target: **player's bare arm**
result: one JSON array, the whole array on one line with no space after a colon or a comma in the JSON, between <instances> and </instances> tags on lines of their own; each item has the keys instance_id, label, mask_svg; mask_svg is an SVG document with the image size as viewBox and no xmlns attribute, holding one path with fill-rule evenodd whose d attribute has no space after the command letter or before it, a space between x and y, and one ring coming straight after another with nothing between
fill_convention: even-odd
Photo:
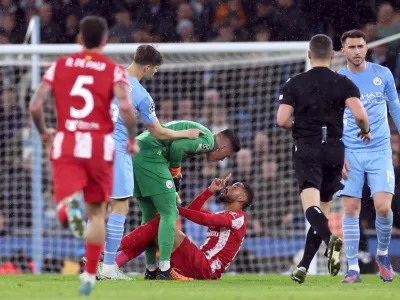
<instances>
[{"instance_id":1,"label":"player's bare arm","mask_svg":"<svg viewBox=\"0 0 400 300\"><path fill-rule=\"evenodd\" d=\"M34 94L30 102L30 112L33 120L41 136L42 141L46 144L51 143L53 136L54 138L55 130L52 128L46 128L45 122L44 120L43 105L50 95L52 91L52 86L46 82L42 82L37 89Z\"/></svg>"},{"instance_id":2,"label":"player's bare arm","mask_svg":"<svg viewBox=\"0 0 400 300\"><path fill-rule=\"evenodd\" d=\"M175 131L167 128L162 127L159 121L157 120L154 122L146 125L147 128L155 139L162 140L174 140L186 138L190 139L195 140L200 136L198 135L202 135L206 134L204 132L200 130L195 128L186 130L179 130Z\"/></svg>"},{"instance_id":3,"label":"player's bare arm","mask_svg":"<svg viewBox=\"0 0 400 300\"><path fill-rule=\"evenodd\" d=\"M291 117L293 112L293 108L291 105L285 104L280 104L279 107L277 115L277 125L287 130L292 130L293 124L293 120L292 122Z\"/></svg>"},{"instance_id":4,"label":"player's bare arm","mask_svg":"<svg viewBox=\"0 0 400 300\"><path fill-rule=\"evenodd\" d=\"M367 112L361 103L359 98L353 97L346 99L346 105L350 110L354 117L356 121L357 126L361 129L360 130L357 135L357 136L361 138L366 145L369 143L372 138L371 134L370 133L370 129Z\"/></svg>"}]
</instances>

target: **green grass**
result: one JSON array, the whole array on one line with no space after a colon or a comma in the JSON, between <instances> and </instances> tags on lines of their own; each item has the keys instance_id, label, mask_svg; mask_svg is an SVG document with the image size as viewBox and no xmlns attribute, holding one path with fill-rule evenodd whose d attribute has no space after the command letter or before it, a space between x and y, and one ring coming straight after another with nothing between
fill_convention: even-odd
<instances>
[{"instance_id":1,"label":"green grass","mask_svg":"<svg viewBox=\"0 0 400 300\"><path fill-rule=\"evenodd\" d=\"M277 275L244 275L230 276L226 275L222 280L214 281L199 281L185 282L163 281L144 281L140 275L136 281L105 281L97 282L91 299L124 300L148 300L153 299L168 300L173 299L225 300L229 299L240 300L262 299L267 300L277 299L281 300L285 299L304 300L316 299L321 300L333 299L338 300L355 299L370 300L398 299L400 288L400 279L395 277L394 283L383 283L377 275L362 276L363 284L344 285L339 283L343 276L332 277L328 276L309 276L304 284L300 285L291 281L289 276ZM78 276L46 275L35 276L27 275L12 275L10 276L0 276L0 300L7 300L32 299L49 300L66 299L70 300L83 298L78 296Z\"/></svg>"}]
</instances>

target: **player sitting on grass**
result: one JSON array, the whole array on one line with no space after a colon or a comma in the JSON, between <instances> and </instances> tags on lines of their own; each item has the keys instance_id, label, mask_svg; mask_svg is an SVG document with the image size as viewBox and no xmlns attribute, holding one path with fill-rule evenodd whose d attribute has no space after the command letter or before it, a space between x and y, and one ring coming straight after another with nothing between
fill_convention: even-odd
<instances>
[{"instance_id":1,"label":"player sitting on grass","mask_svg":"<svg viewBox=\"0 0 400 300\"><path fill-rule=\"evenodd\" d=\"M187 280L196 279L200 280L211 279L219 279L239 251L246 233L247 223L247 216L243 210L252 204L254 193L250 186L246 183L238 182L226 188L224 187L231 176L231 173L224 179L214 179L211 185L198 196L187 208L178 207L180 215L195 223L209 227L204 244L199 249L182 231L176 230L171 259L172 270L171 279L180 280ZM119 249L120 253L116 259L116 263L120 267L139 255L156 241L161 217L157 217L134 230L123 238ZM213 213L201 209L207 200L217 191L222 191L218 199L224 206L224 211ZM156 279L157 271L152 272L146 272L145 279Z\"/></svg>"}]
</instances>

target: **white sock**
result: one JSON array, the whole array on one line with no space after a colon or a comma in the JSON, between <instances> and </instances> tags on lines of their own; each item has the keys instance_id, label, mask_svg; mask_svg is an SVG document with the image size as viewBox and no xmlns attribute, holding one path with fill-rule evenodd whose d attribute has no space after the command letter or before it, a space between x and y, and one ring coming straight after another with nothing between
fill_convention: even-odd
<instances>
[{"instance_id":1,"label":"white sock","mask_svg":"<svg viewBox=\"0 0 400 300\"><path fill-rule=\"evenodd\" d=\"M103 263L102 268L102 273L107 273L109 274L115 271L115 264L109 265L107 265Z\"/></svg>"},{"instance_id":2,"label":"white sock","mask_svg":"<svg viewBox=\"0 0 400 300\"><path fill-rule=\"evenodd\" d=\"M360 273L360 267L357 265L350 265L349 268L349 270L352 270L357 272Z\"/></svg>"},{"instance_id":3,"label":"white sock","mask_svg":"<svg viewBox=\"0 0 400 300\"><path fill-rule=\"evenodd\" d=\"M81 278L84 281L88 281L92 284L94 284L96 280L96 274L90 274L85 271L85 272L82 273Z\"/></svg>"},{"instance_id":4,"label":"white sock","mask_svg":"<svg viewBox=\"0 0 400 300\"><path fill-rule=\"evenodd\" d=\"M154 271L157 270L158 266L157 268L157 264L146 264L146 269L150 271Z\"/></svg>"},{"instance_id":5,"label":"white sock","mask_svg":"<svg viewBox=\"0 0 400 300\"><path fill-rule=\"evenodd\" d=\"M160 261L159 263L159 267L161 271L168 271L166 270L170 269L170 261Z\"/></svg>"},{"instance_id":6,"label":"white sock","mask_svg":"<svg viewBox=\"0 0 400 300\"><path fill-rule=\"evenodd\" d=\"M385 251L377 249L377 255L379 256L383 256L388 255L388 250L385 250Z\"/></svg>"}]
</instances>

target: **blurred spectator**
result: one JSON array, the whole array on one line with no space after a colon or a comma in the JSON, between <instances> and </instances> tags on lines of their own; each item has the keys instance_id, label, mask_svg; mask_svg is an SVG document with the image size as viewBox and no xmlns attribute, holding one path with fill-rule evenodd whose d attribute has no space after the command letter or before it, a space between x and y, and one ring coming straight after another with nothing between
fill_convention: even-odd
<instances>
[{"instance_id":1,"label":"blurred spectator","mask_svg":"<svg viewBox=\"0 0 400 300\"><path fill-rule=\"evenodd\" d=\"M211 112L211 117L210 124L211 122L210 128L213 133L217 133L218 132L226 129L229 127L228 120L227 111L225 107L220 105L218 105L213 108Z\"/></svg>"},{"instance_id":2,"label":"blurred spectator","mask_svg":"<svg viewBox=\"0 0 400 300\"><path fill-rule=\"evenodd\" d=\"M253 32L257 33L263 29L267 30L269 33L269 38L265 41L272 40L276 40L278 35L279 23L277 11L274 7L274 0L256 0L256 17L249 20L249 24ZM263 41L261 40L256 40L257 41Z\"/></svg>"},{"instance_id":3,"label":"blurred spectator","mask_svg":"<svg viewBox=\"0 0 400 300\"><path fill-rule=\"evenodd\" d=\"M254 141L255 155L257 159L261 158L262 157L266 157L267 154L268 156L269 150L269 140L268 135L263 132L258 132L255 134Z\"/></svg>"},{"instance_id":4,"label":"blurred spectator","mask_svg":"<svg viewBox=\"0 0 400 300\"><path fill-rule=\"evenodd\" d=\"M231 12L228 17L229 23L233 31L235 37L235 41L239 42L243 42L248 40L249 35L247 31L241 23L240 17L238 13L236 12Z\"/></svg>"},{"instance_id":5,"label":"blurred spectator","mask_svg":"<svg viewBox=\"0 0 400 300\"><path fill-rule=\"evenodd\" d=\"M60 42L61 32L59 27L58 24L54 22L53 17L53 8L51 4L45 2L40 6L39 11L41 26L40 35L41 33L41 43L56 43Z\"/></svg>"},{"instance_id":6,"label":"blurred spectator","mask_svg":"<svg viewBox=\"0 0 400 300\"><path fill-rule=\"evenodd\" d=\"M236 162L235 167L232 174L233 178L233 182L239 181L243 181L252 184L255 173L253 161L253 156L252 152L249 148L245 147L241 147L243 148L236 154Z\"/></svg>"},{"instance_id":7,"label":"blurred spectator","mask_svg":"<svg viewBox=\"0 0 400 300\"><path fill-rule=\"evenodd\" d=\"M62 36L60 42L63 43L76 43L77 41L77 37L79 29L79 21L77 16L73 14L71 14L66 17L65 26L65 31Z\"/></svg>"},{"instance_id":8,"label":"blurred spectator","mask_svg":"<svg viewBox=\"0 0 400 300\"><path fill-rule=\"evenodd\" d=\"M8 14L11 14L15 16L15 23L17 28L20 29L23 27L24 21L24 13L20 7L18 6L17 1L11 0L0 0L0 21L1 19L4 23L4 16ZM0 27L3 26L5 25L1 25Z\"/></svg>"},{"instance_id":9,"label":"blurred spectator","mask_svg":"<svg viewBox=\"0 0 400 300\"><path fill-rule=\"evenodd\" d=\"M10 43L9 39L8 38L8 34L7 36L4 32L0 32L0 44L6 44Z\"/></svg>"},{"instance_id":10,"label":"blurred spectator","mask_svg":"<svg viewBox=\"0 0 400 300\"><path fill-rule=\"evenodd\" d=\"M212 117L213 119L212 113L215 108L224 104L221 103L219 92L215 89L209 89L204 92L204 97L203 104L201 108L201 114L199 122L205 126L209 128L212 124Z\"/></svg>"},{"instance_id":11,"label":"blurred spectator","mask_svg":"<svg viewBox=\"0 0 400 300\"><path fill-rule=\"evenodd\" d=\"M193 28L192 30L194 34L193 38L198 41L198 36L203 33L203 27L199 19L193 12L192 6L188 3L183 3L178 7L177 16L177 25L178 27L180 23L185 20L190 21L192 24Z\"/></svg>"},{"instance_id":12,"label":"blurred spectator","mask_svg":"<svg viewBox=\"0 0 400 300\"><path fill-rule=\"evenodd\" d=\"M124 9L119 9L114 13L114 18L116 23L115 25L111 27L109 37L110 35L110 42L114 42L125 43L131 42L131 34L134 30L134 25L133 27L131 17L128 11Z\"/></svg>"},{"instance_id":13,"label":"blurred spectator","mask_svg":"<svg viewBox=\"0 0 400 300\"><path fill-rule=\"evenodd\" d=\"M10 43L22 43L23 39L23 33L21 29L17 25L15 18L16 18L15 14L7 13L8 14L3 14L2 19L2 27L0 30L3 33L8 36L8 39Z\"/></svg>"},{"instance_id":14,"label":"blurred spectator","mask_svg":"<svg viewBox=\"0 0 400 300\"><path fill-rule=\"evenodd\" d=\"M131 32L131 42L136 43L148 43L153 42L151 33L148 26L145 24L138 24L134 27L136 28Z\"/></svg>"},{"instance_id":15,"label":"blurred spectator","mask_svg":"<svg viewBox=\"0 0 400 300\"><path fill-rule=\"evenodd\" d=\"M174 107L173 102L171 99L165 99L160 101L160 107L158 115L157 113L160 123L166 123L172 121L173 121L173 110L174 112L173 105Z\"/></svg>"},{"instance_id":16,"label":"blurred spectator","mask_svg":"<svg viewBox=\"0 0 400 300\"><path fill-rule=\"evenodd\" d=\"M87 16L92 15L102 15L100 12L101 7L98 2L98 0L78 0L76 1L70 1L67 3L70 7L67 10L67 14L73 14L79 16L79 20ZM105 15L108 12L104 12Z\"/></svg>"},{"instance_id":17,"label":"blurred spectator","mask_svg":"<svg viewBox=\"0 0 400 300\"><path fill-rule=\"evenodd\" d=\"M194 114L193 105L193 101L190 99L183 99L178 102L178 118L181 120L194 120Z\"/></svg>"},{"instance_id":18,"label":"blurred spectator","mask_svg":"<svg viewBox=\"0 0 400 300\"><path fill-rule=\"evenodd\" d=\"M306 27L304 14L295 6L294 0L278 0L278 19L280 20L278 38L281 41L303 41L308 39L306 32Z\"/></svg>"},{"instance_id":19,"label":"blurred spectator","mask_svg":"<svg viewBox=\"0 0 400 300\"><path fill-rule=\"evenodd\" d=\"M388 3L382 5L378 8L377 21L377 31L379 38L383 38L400 32L400 24L395 16L394 8ZM396 55L400 47L400 41L397 40L387 44L389 55Z\"/></svg>"},{"instance_id":20,"label":"blurred spectator","mask_svg":"<svg viewBox=\"0 0 400 300\"><path fill-rule=\"evenodd\" d=\"M186 43L194 42L198 42L199 41L195 35L192 21L186 19L179 22L176 29L178 37L178 41Z\"/></svg>"},{"instance_id":21,"label":"blurred spectator","mask_svg":"<svg viewBox=\"0 0 400 300\"><path fill-rule=\"evenodd\" d=\"M377 27L375 23L368 23L364 25L361 30L363 31L366 36L366 42L368 43L372 41L377 39Z\"/></svg>"},{"instance_id":22,"label":"blurred spectator","mask_svg":"<svg viewBox=\"0 0 400 300\"><path fill-rule=\"evenodd\" d=\"M271 35L270 30L266 27L260 27L255 30L255 41L258 42L266 42L271 40Z\"/></svg>"},{"instance_id":23,"label":"blurred spectator","mask_svg":"<svg viewBox=\"0 0 400 300\"><path fill-rule=\"evenodd\" d=\"M236 39L235 35L234 30L231 25L228 18L219 22L219 24L217 26L217 33L218 31L217 37L211 40L211 41L216 42L234 42Z\"/></svg>"},{"instance_id":24,"label":"blurred spectator","mask_svg":"<svg viewBox=\"0 0 400 300\"><path fill-rule=\"evenodd\" d=\"M395 72L396 64L396 57L388 53L387 45L385 44L381 44L383 45L376 46L371 48L369 58L368 60L374 63L381 65L390 69L393 73Z\"/></svg>"},{"instance_id":25,"label":"blurred spectator","mask_svg":"<svg viewBox=\"0 0 400 300\"><path fill-rule=\"evenodd\" d=\"M246 24L246 20L247 18L241 2L240 0L222 0L218 6L217 6L214 20L214 24L217 25L228 17L231 13L235 13L239 15L240 21L240 26L244 26Z\"/></svg>"}]
</instances>

